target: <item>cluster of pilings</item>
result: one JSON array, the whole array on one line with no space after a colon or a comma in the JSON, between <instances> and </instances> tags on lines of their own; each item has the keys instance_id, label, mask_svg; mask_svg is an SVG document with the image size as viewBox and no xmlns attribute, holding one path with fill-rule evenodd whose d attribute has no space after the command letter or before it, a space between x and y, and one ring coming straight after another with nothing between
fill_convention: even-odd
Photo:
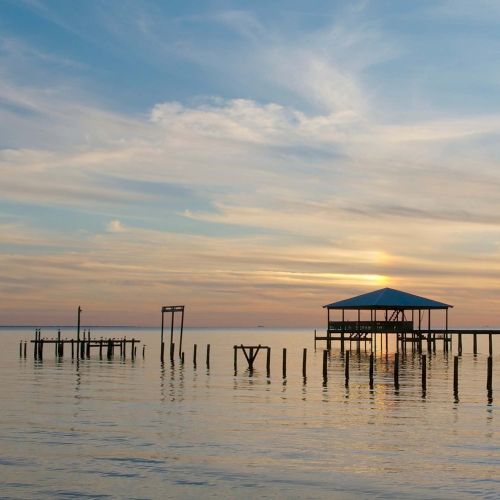
<instances>
[{"instance_id":1,"label":"cluster of pilings","mask_svg":"<svg viewBox=\"0 0 500 500\"><path fill-rule=\"evenodd\" d=\"M34 346L34 358L38 360L42 360L44 356L44 347L53 344L56 358L61 359L64 355L65 347L71 351L71 359L83 359L90 358L91 354L91 348L98 349L99 357L102 360L104 351L107 359L112 359L115 354L115 348L119 352L121 360L127 358L127 346L130 345L130 355L131 359L135 359L137 355L137 345L141 341L134 338L128 340L126 337L120 338L91 338L91 334L90 330L83 330L83 338L78 337L77 339L62 338L60 329L57 333L57 337L52 338L42 337L41 329L35 329L35 339L30 341ZM20 341L19 353L21 357L26 357L27 353L27 341ZM142 356L145 357L145 346L143 346L142 352Z\"/></svg>"},{"instance_id":2,"label":"cluster of pilings","mask_svg":"<svg viewBox=\"0 0 500 500\"><path fill-rule=\"evenodd\" d=\"M205 354L205 364L207 369L210 369L211 345L207 343ZM193 348L193 353L192 362L195 369L198 365L198 345L194 343ZM172 365L176 364L175 363L175 344L173 341L170 345L170 354L169 358ZM179 354L179 361L180 365L185 365L185 351L181 351ZM161 361L162 365L164 362L163 357Z\"/></svg>"}]
</instances>

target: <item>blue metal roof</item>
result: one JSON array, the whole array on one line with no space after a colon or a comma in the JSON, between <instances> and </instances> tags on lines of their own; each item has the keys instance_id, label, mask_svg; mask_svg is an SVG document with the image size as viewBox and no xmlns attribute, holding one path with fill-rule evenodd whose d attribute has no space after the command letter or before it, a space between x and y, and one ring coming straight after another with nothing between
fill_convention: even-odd
<instances>
[{"instance_id":1,"label":"blue metal roof","mask_svg":"<svg viewBox=\"0 0 500 500\"><path fill-rule=\"evenodd\" d=\"M367 293L347 299L325 305L324 308L333 309L427 309L446 309L454 306L405 292L389 288L384 288L379 290Z\"/></svg>"}]
</instances>

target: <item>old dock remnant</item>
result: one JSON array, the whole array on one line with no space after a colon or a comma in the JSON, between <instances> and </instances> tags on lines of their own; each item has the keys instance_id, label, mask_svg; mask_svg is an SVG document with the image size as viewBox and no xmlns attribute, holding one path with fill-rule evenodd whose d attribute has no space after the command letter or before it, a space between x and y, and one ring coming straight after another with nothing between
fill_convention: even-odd
<instances>
[{"instance_id":1,"label":"old dock remnant","mask_svg":"<svg viewBox=\"0 0 500 500\"><path fill-rule=\"evenodd\" d=\"M161 309L161 334L160 355L160 359L162 363L164 360L164 313L171 313L170 332L170 338L169 349L170 359L173 363L174 355L174 337L175 313L181 313L180 335L179 338L179 359L182 355L183 328L184 322L184 315L185 305L177 305L175 306L163 306Z\"/></svg>"}]
</instances>

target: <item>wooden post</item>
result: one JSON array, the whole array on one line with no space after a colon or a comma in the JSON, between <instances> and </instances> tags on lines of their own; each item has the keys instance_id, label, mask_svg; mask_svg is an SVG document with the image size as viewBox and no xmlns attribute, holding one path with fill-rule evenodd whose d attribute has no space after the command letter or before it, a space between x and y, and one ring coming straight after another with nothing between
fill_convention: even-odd
<instances>
[{"instance_id":1,"label":"wooden post","mask_svg":"<svg viewBox=\"0 0 500 500\"><path fill-rule=\"evenodd\" d=\"M330 310L331 309L327 308L327 349L330 350L331 348L331 339L330 320Z\"/></svg>"},{"instance_id":2,"label":"wooden post","mask_svg":"<svg viewBox=\"0 0 500 500\"><path fill-rule=\"evenodd\" d=\"M283 378L286 378L287 364L287 349L285 348L283 348L283 353L282 368L282 372Z\"/></svg>"},{"instance_id":3,"label":"wooden post","mask_svg":"<svg viewBox=\"0 0 500 500\"><path fill-rule=\"evenodd\" d=\"M144 360L145 356L145 345L143 345L142 352L142 357Z\"/></svg>"},{"instance_id":4,"label":"wooden post","mask_svg":"<svg viewBox=\"0 0 500 500\"><path fill-rule=\"evenodd\" d=\"M74 339L71 339L71 358L74 359Z\"/></svg>"},{"instance_id":5,"label":"wooden post","mask_svg":"<svg viewBox=\"0 0 500 500\"><path fill-rule=\"evenodd\" d=\"M207 369L211 368L210 367L210 344L207 344L206 353L206 361Z\"/></svg>"},{"instance_id":6,"label":"wooden post","mask_svg":"<svg viewBox=\"0 0 500 500\"><path fill-rule=\"evenodd\" d=\"M87 343L87 347L86 345L87 350L86 354L87 358L90 358L90 347L91 343L90 328L87 333L87 339L88 337Z\"/></svg>"},{"instance_id":7,"label":"wooden post","mask_svg":"<svg viewBox=\"0 0 500 500\"><path fill-rule=\"evenodd\" d=\"M133 361L135 358L135 340L136 339L132 338L132 342L131 347L132 345L131 351L131 355Z\"/></svg>"},{"instance_id":8,"label":"wooden post","mask_svg":"<svg viewBox=\"0 0 500 500\"><path fill-rule=\"evenodd\" d=\"M457 395L458 393L458 360L459 360L458 356L454 356L454 394Z\"/></svg>"},{"instance_id":9,"label":"wooden post","mask_svg":"<svg viewBox=\"0 0 500 500\"><path fill-rule=\"evenodd\" d=\"M345 353L345 385L348 386L349 382L349 368L350 354L350 350L347 350Z\"/></svg>"},{"instance_id":10,"label":"wooden post","mask_svg":"<svg viewBox=\"0 0 500 500\"><path fill-rule=\"evenodd\" d=\"M267 377L270 377L270 368L271 352L271 348L269 347L268 346L267 350L266 367Z\"/></svg>"},{"instance_id":11,"label":"wooden post","mask_svg":"<svg viewBox=\"0 0 500 500\"><path fill-rule=\"evenodd\" d=\"M488 334L489 346L489 356L492 357L493 353L493 347L492 338L492 334L490 333Z\"/></svg>"},{"instance_id":12,"label":"wooden post","mask_svg":"<svg viewBox=\"0 0 500 500\"><path fill-rule=\"evenodd\" d=\"M170 337L171 353L171 361L173 361L174 350L172 346L173 345L173 341L174 323L174 316L175 314L173 310L171 312L171 333Z\"/></svg>"},{"instance_id":13,"label":"wooden post","mask_svg":"<svg viewBox=\"0 0 500 500\"><path fill-rule=\"evenodd\" d=\"M184 315L184 307L181 312L181 326L180 331L179 350L179 356L182 350L183 331Z\"/></svg>"},{"instance_id":14,"label":"wooden post","mask_svg":"<svg viewBox=\"0 0 500 500\"><path fill-rule=\"evenodd\" d=\"M27 341L25 341L24 344L24 358L28 357L27 356Z\"/></svg>"},{"instance_id":15,"label":"wooden post","mask_svg":"<svg viewBox=\"0 0 500 500\"><path fill-rule=\"evenodd\" d=\"M22 357L22 343L23 345L22 341L20 341L19 348L19 356Z\"/></svg>"},{"instance_id":16,"label":"wooden post","mask_svg":"<svg viewBox=\"0 0 500 500\"><path fill-rule=\"evenodd\" d=\"M460 332L458 335L458 355L461 356L462 356L462 335Z\"/></svg>"},{"instance_id":17,"label":"wooden post","mask_svg":"<svg viewBox=\"0 0 500 500\"><path fill-rule=\"evenodd\" d=\"M302 373L304 380L306 377L306 373L307 355L307 349L305 348L303 349L302 368Z\"/></svg>"},{"instance_id":18,"label":"wooden post","mask_svg":"<svg viewBox=\"0 0 500 500\"><path fill-rule=\"evenodd\" d=\"M162 364L164 361L164 309L162 306L161 315L161 333L160 352L160 360Z\"/></svg>"},{"instance_id":19,"label":"wooden post","mask_svg":"<svg viewBox=\"0 0 500 500\"><path fill-rule=\"evenodd\" d=\"M40 349L39 358L41 361L43 358L43 352L44 340L42 339L40 339L39 346Z\"/></svg>"},{"instance_id":20,"label":"wooden post","mask_svg":"<svg viewBox=\"0 0 500 500\"><path fill-rule=\"evenodd\" d=\"M400 354L396 353L394 355L394 384L396 389L400 388L399 387L399 355Z\"/></svg>"},{"instance_id":21,"label":"wooden post","mask_svg":"<svg viewBox=\"0 0 500 500\"><path fill-rule=\"evenodd\" d=\"M193 366L196 367L197 363L197 344L194 344L193 349Z\"/></svg>"},{"instance_id":22,"label":"wooden post","mask_svg":"<svg viewBox=\"0 0 500 500\"><path fill-rule=\"evenodd\" d=\"M80 306L78 306L77 321L77 355L79 358L80 354L80 332L81 314L82 310Z\"/></svg>"},{"instance_id":23,"label":"wooden post","mask_svg":"<svg viewBox=\"0 0 500 500\"><path fill-rule=\"evenodd\" d=\"M473 335L473 353L475 357L477 354L477 335L475 332Z\"/></svg>"},{"instance_id":24,"label":"wooden post","mask_svg":"<svg viewBox=\"0 0 500 500\"><path fill-rule=\"evenodd\" d=\"M317 340L317 333L315 328L314 333L314 347L316 350Z\"/></svg>"},{"instance_id":25,"label":"wooden post","mask_svg":"<svg viewBox=\"0 0 500 500\"><path fill-rule=\"evenodd\" d=\"M126 337L124 337L122 342L123 348L123 359L127 358L126 357L126 348L127 346L126 341Z\"/></svg>"},{"instance_id":26,"label":"wooden post","mask_svg":"<svg viewBox=\"0 0 500 500\"><path fill-rule=\"evenodd\" d=\"M233 347L234 365L234 371L236 374L237 370L237 347L235 344Z\"/></svg>"},{"instance_id":27,"label":"wooden post","mask_svg":"<svg viewBox=\"0 0 500 500\"><path fill-rule=\"evenodd\" d=\"M369 380L370 388L373 389L374 383L374 356L372 352L370 355L369 375Z\"/></svg>"},{"instance_id":28,"label":"wooden post","mask_svg":"<svg viewBox=\"0 0 500 500\"><path fill-rule=\"evenodd\" d=\"M175 343L172 342L170 345L170 360L173 364L174 360L174 355L175 347Z\"/></svg>"},{"instance_id":29,"label":"wooden post","mask_svg":"<svg viewBox=\"0 0 500 500\"><path fill-rule=\"evenodd\" d=\"M488 391L492 391L492 356L489 356L487 360L487 389Z\"/></svg>"},{"instance_id":30,"label":"wooden post","mask_svg":"<svg viewBox=\"0 0 500 500\"><path fill-rule=\"evenodd\" d=\"M185 354L183 351L181 354L181 364L184 365L185 358Z\"/></svg>"},{"instance_id":31,"label":"wooden post","mask_svg":"<svg viewBox=\"0 0 500 500\"><path fill-rule=\"evenodd\" d=\"M426 376L427 368L426 359L426 355L422 355L421 358L422 371L421 375L422 379L422 390L425 391L426 391Z\"/></svg>"},{"instance_id":32,"label":"wooden post","mask_svg":"<svg viewBox=\"0 0 500 500\"><path fill-rule=\"evenodd\" d=\"M360 351L361 336L360 325L360 311L358 308L357 323L357 352L359 355Z\"/></svg>"},{"instance_id":33,"label":"wooden post","mask_svg":"<svg viewBox=\"0 0 500 500\"><path fill-rule=\"evenodd\" d=\"M325 350L323 352L323 378L326 383L327 380L327 366L328 356L328 352L329 351Z\"/></svg>"}]
</instances>

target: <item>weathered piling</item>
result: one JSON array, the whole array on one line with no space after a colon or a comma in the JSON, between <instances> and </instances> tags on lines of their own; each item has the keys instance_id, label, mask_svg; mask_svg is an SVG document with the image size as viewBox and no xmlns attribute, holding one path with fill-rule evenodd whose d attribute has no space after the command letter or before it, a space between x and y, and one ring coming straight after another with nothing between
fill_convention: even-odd
<instances>
[{"instance_id":1,"label":"weathered piling","mask_svg":"<svg viewBox=\"0 0 500 500\"><path fill-rule=\"evenodd\" d=\"M349 370L350 354L350 350L346 350L345 353L345 385L348 386L349 382Z\"/></svg>"},{"instance_id":2,"label":"weathered piling","mask_svg":"<svg viewBox=\"0 0 500 500\"><path fill-rule=\"evenodd\" d=\"M196 367L197 363L197 344L194 344L193 349L193 366Z\"/></svg>"},{"instance_id":3,"label":"weathered piling","mask_svg":"<svg viewBox=\"0 0 500 500\"><path fill-rule=\"evenodd\" d=\"M374 356L372 352L370 355L369 374L369 384L371 389L373 389L374 383Z\"/></svg>"},{"instance_id":4,"label":"weathered piling","mask_svg":"<svg viewBox=\"0 0 500 500\"><path fill-rule=\"evenodd\" d=\"M90 358L90 352L91 340L90 331L89 329L87 333L87 337L86 354L87 358Z\"/></svg>"},{"instance_id":5,"label":"weathered piling","mask_svg":"<svg viewBox=\"0 0 500 500\"><path fill-rule=\"evenodd\" d=\"M136 339L132 338L131 351L131 355L132 359L135 359L135 340Z\"/></svg>"},{"instance_id":6,"label":"weathered piling","mask_svg":"<svg viewBox=\"0 0 500 500\"><path fill-rule=\"evenodd\" d=\"M40 360L43 359L43 354L44 340L42 339L40 339L39 344L39 358Z\"/></svg>"},{"instance_id":7,"label":"weathered piling","mask_svg":"<svg viewBox=\"0 0 500 500\"><path fill-rule=\"evenodd\" d=\"M71 339L71 358L74 359L74 339Z\"/></svg>"},{"instance_id":8,"label":"weathered piling","mask_svg":"<svg viewBox=\"0 0 500 500\"><path fill-rule=\"evenodd\" d=\"M271 348L268 347L267 350L266 363L266 367L267 377L270 377L270 372L271 354Z\"/></svg>"},{"instance_id":9,"label":"weathered piling","mask_svg":"<svg viewBox=\"0 0 500 500\"><path fill-rule=\"evenodd\" d=\"M27 356L27 341L25 341L24 344L24 358L28 357Z\"/></svg>"},{"instance_id":10,"label":"weathered piling","mask_svg":"<svg viewBox=\"0 0 500 500\"><path fill-rule=\"evenodd\" d=\"M99 358L102 359L102 352L103 344L103 340L102 337L99 341Z\"/></svg>"},{"instance_id":11,"label":"weathered piling","mask_svg":"<svg viewBox=\"0 0 500 500\"><path fill-rule=\"evenodd\" d=\"M170 346L170 360L173 364L174 360L175 344L176 343L171 343Z\"/></svg>"},{"instance_id":12,"label":"weathered piling","mask_svg":"<svg viewBox=\"0 0 500 500\"><path fill-rule=\"evenodd\" d=\"M454 394L457 395L458 393L458 360L459 360L458 356L454 356L454 361L453 376L453 380Z\"/></svg>"},{"instance_id":13,"label":"weathered piling","mask_svg":"<svg viewBox=\"0 0 500 500\"><path fill-rule=\"evenodd\" d=\"M234 370L236 373L237 369L237 347L235 344L233 347L234 360L233 365L234 363Z\"/></svg>"},{"instance_id":14,"label":"weathered piling","mask_svg":"<svg viewBox=\"0 0 500 500\"><path fill-rule=\"evenodd\" d=\"M473 335L473 353L475 357L477 354L477 335L475 332Z\"/></svg>"},{"instance_id":15,"label":"weathered piling","mask_svg":"<svg viewBox=\"0 0 500 500\"><path fill-rule=\"evenodd\" d=\"M426 384L427 376L427 368L426 355L422 355L421 360L421 368L422 366L421 375L422 390L426 392L426 388L427 382Z\"/></svg>"},{"instance_id":16,"label":"weathered piling","mask_svg":"<svg viewBox=\"0 0 500 500\"><path fill-rule=\"evenodd\" d=\"M112 340L110 339L108 339L107 350L107 358L108 360L111 359L112 355Z\"/></svg>"},{"instance_id":17,"label":"weathered piling","mask_svg":"<svg viewBox=\"0 0 500 500\"><path fill-rule=\"evenodd\" d=\"M487 389L488 391L492 391L492 356L489 356L487 360Z\"/></svg>"},{"instance_id":18,"label":"weathered piling","mask_svg":"<svg viewBox=\"0 0 500 500\"><path fill-rule=\"evenodd\" d=\"M302 366L302 374L304 379L306 378L307 374L307 369L306 371L307 365L307 349L305 348L303 349Z\"/></svg>"},{"instance_id":19,"label":"weathered piling","mask_svg":"<svg viewBox=\"0 0 500 500\"><path fill-rule=\"evenodd\" d=\"M142 357L144 360L145 356L145 347L147 346L143 345L142 352Z\"/></svg>"},{"instance_id":20,"label":"weathered piling","mask_svg":"<svg viewBox=\"0 0 500 500\"><path fill-rule=\"evenodd\" d=\"M287 368L287 349L285 348L283 348L282 353L282 374L283 378L286 378Z\"/></svg>"},{"instance_id":21,"label":"weathered piling","mask_svg":"<svg viewBox=\"0 0 500 500\"><path fill-rule=\"evenodd\" d=\"M458 335L458 355L461 356L462 356L462 335L460 332Z\"/></svg>"},{"instance_id":22,"label":"weathered piling","mask_svg":"<svg viewBox=\"0 0 500 500\"><path fill-rule=\"evenodd\" d=\"M488 336L489 348L489 356L491 357L493 354L493 348L492 335L490 332Z\"/></svg>"},{"instance_id":23,"label":"weathered piling","mask_svg":"<svg viewBox=\"0 0 500 500\"><path fill-rule=\"evenodd\" d=\"M394 355L394 384L396 389L400 388L399 387L399 355L400 354L396 353Z\"/></svg>"},{"instance_id":24,"label":"weathered piling","mask_svg":"<svg viewBox=\"0 0 500 500\"><path fill-rule=\"evenodd\" d=\"M20 341L19 348L19 356L22 357L22 349L23 343L24 342Z\"/></svg>"},{"instance_id":25,"label":"weathered piling","mask_svg":"<svg viewBox=\"0 0 500 500\"><path fill-rule=\"evenodd\" d=\"M328 352L329 351L325 350L323 352L323 378L326 383L327 380L327 368L328 356Z\"/></svg>"},{"instance_id":26,"label":"weathered piling","mask_svg":"<svg viewBox=\"0 0 500 500\"><path fill-rule=\"evenodd\" d=\"M206 366L208 370L210 367L210 344L207 344L206 351Z\"/></svg>"},{"instance_id":27,"label":"weathered piling","mask_svg":"<svg viewBox=\"0 0 500 500\"><path fill-rule=\"evenodd\" d=\"M160 351L161 351L160 356L161 363L165 362L164 361L164 353L165 343L163 342L161 342L161 346Z\"/></svg>"},{"instance_id":28,"label":"weathered piling","mask_svg":"<svg viewBox=\"0 0 500 500\"><path fill-rule=\"evenodd\" d=\"M182 351L181 356L181 364L184 365L185 359L185 355L184 351Z\"/></svg>"}]
</instances>

